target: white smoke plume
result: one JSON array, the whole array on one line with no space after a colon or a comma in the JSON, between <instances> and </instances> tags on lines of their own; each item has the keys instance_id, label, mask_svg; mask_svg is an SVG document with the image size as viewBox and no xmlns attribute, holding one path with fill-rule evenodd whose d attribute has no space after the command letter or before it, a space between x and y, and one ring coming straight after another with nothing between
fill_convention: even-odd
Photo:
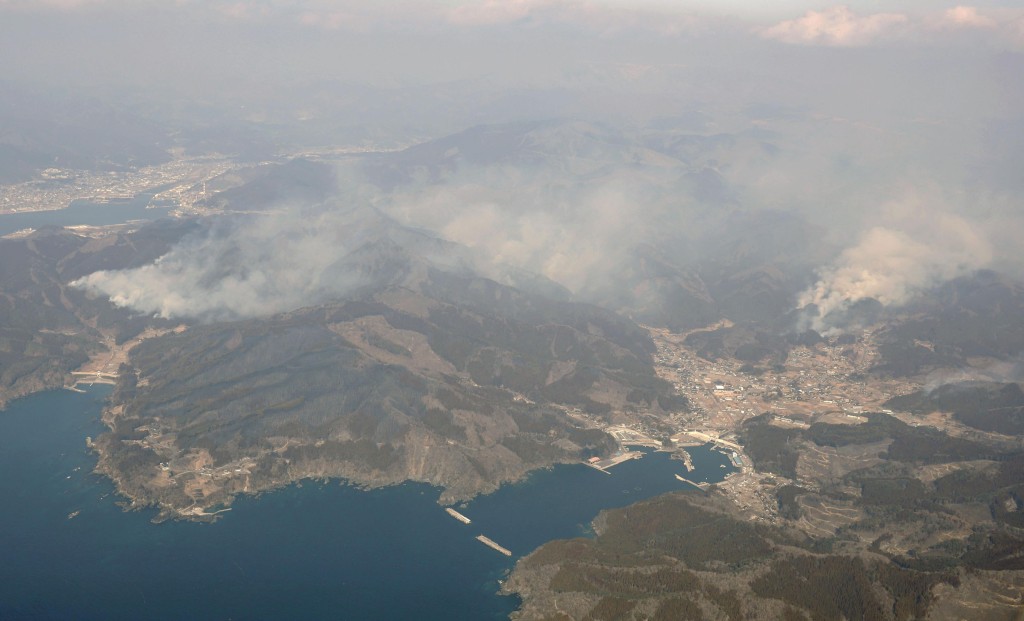
<instances>
[{"instance_id":1,"label":"white smoke plume","mask_svg":"<svg viewBox=\"0 0 1024 621\"><path fill-rule=\"evenodd\" d=\"M901 224L871 227L861 235L857 243L843 251L833 264L820 272L818 281L799 296L798 307L814 304L819 314L811 320L811 327L819 331L842 328L830 323L829 315L843 310L859 300L874 299L886 306L901 306L910 301L914 295L943 282L987 266L993 259L994 251L986 236L968 220L960 216L947 213L930 213L920 207L903 211Z\"/></svg>"},{"instance_id":2,"label":"white smoke plume","mask_svg":"<svg viewBox=\"0 0 1024 621\"><path fill-rule=\"evenodd\" d=\"M116 305L166 318L197 318L209 321L268 315L316 303L339 295L361 284L360 276L334 268L337 262L360 245L367 232L379 219L370 209L345 212L306 210L218 222L202 234L186 238L154 263L134 269L96 272L71 283L96 295L107 297Z\"/></svg>"},{"instance_id":3,"label":"white smoke plume","mask_svg":"<svg viewBox=\"0 0 1024 621\"><path fill-rule=\"evenodd\" d=\"M561 176L559 170L527 171L495 166L483 173L476 171L439 185L415 186L388 199L380 208L403 224L434 230L442 237L466 246L494 266L509 265L545 276L577 294L606 283L610 275L624 260L624 256L640 241L658 241L659 236L678 233L691 209L684 193L678 189L677 171L658 171L664 175L639 179L617 169L599 181L582 182L573 174Z\"/></svg>"},{"instance_id":4,"label":"white smoke plume","mask_svg":"<svg viewBox=\"0 0 1024 621\"><path fill-rule=\"evenodd\" d=\"M795 242L757 259L792 266L820 266L818 281L799 296L799 305L816 304L820 313L809 326L822 331L838 327L838 311L865 297L896 307L931 286L982 267L1006 268L1006 256L1016 261L1020 224L1018 202L966 191L961 180L908 175L895 160L910 160L910 146L897 158L876 160L876 141L838 143L854 153L837 168L836 138L860 130L842 122L823 140L802 134L777 141L780 146L767 150L763 135L732 134L707 140L681 132L630 133L582 123L547 123L516 137L512 147L504 137L513 131L499 126L494 144L489 146L487 132L470 132L424 148L384 160L381 169L363 168L360 160L340 165L338 197L333 205L290 210L211 230L209 234L187 240L155 264L133 270L96 273L76 284L136 311L168 317L197 317L207 320L266 315L316 304L368 283L336 264L358 246L365 227L346 205L374 205L368 211L462 245L477 271L507 284L517 284L504 266L543 275L567 288L578 299L627 309L646 308L647 283L667 282L697 299L706 291L685 279L705 261L743 261L755 241L773 232L748 229L753 225L731 214L784 208L832 232L822 244ZM679 271L663 274L637 258L636 248L653 248ZM898 195L909 179L918 189L868 214L857 206L882 203L879 197ZM807 167L813 161L834 163L830 166ZM429 260L445 260L449 248ZM393 187L379 180L400 179ZM800 227L782 230L798 236ZM836 257L831 248L847 248Z\"/></svg>"},{"instance_id":5,"label":"white smoke plume","mask_svg":"<svg viewBox=\"0 0 1024 621\"><path fill-rule=\"evenodd\" d=\"M944 385L969 382L1017 383L1024 381L1024 355L1018 355L1008 360L985 360L973 362L971 366L957 369L937 369L928 374L924 383L924 391L931 392Z\"/></svg>"}]
</instances>

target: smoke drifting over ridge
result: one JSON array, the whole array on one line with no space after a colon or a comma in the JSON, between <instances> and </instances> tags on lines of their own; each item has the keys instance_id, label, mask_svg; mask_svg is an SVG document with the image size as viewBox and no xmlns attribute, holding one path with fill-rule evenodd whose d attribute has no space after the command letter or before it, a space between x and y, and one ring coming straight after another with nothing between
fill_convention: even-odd
<instances>
[{"instance_id":1,"label":"smoke drifting over ridge","mask_svg":"<svg viewBox=\"0 0 1024 621\"><path fill-rule=\"evenodd\" d=\"M503 167L429 186L418 185L392 193L372 193L349 167L338 171L345 195L319 205L277 209L275 213L221 218L201 233L186 238L153 264L130 270L95 272L71 284L138 312L169 318L195 318L206 321L265 316L339 298L360 287L386 284L374 270L379 258L374 252L390 242L409 251L411 257L445 269L472 270L506 284L514 284L521 271L541 275L577 294L617 284L612 275L636 244L665 236L649 223L660 223L662 230L675 230L690 210L677 208L673 218L653 193L656 184L613 179L580 188L576 179L561 179L547 171L526 171ZM645 194L651 200L637 202Z\"/></svg>"},{"instance_id":2,"label":"smoke drifting over ridge","mask_svg":"<svg viewBox=\"0 0 1024 621\"><path fill-rule=\"evenodd\" d=\"M367 282L365 276L337 265L349 254L360 249L369 239L379 240L380 216L371 209L328 210L319 207L287 213L220 219L199 234L190 235L153 264L129 270L95 272L71 284L94 294L108 297L115 305L166 318L193 318L212 321L271 315L335 298Z\"/></svg>"},{"instance_id":3,"label":"smoke drifting over ridge","mask_svg":"<svg viewBox=\"0 0 1024 621\"><path fill-rule=\"evenodd\" d=\"M910 301L913 296L952 279L989 266L995 257L995 249L992 242L978 224L958 215L918 206L913 212L913 217L903 217L904 223L874 226L862 233L855 244L844 249L834 262L819 272L819 280L799 296L798 307L817 306L817 315L811 318L811 327L819 331L827 331L843 327L834 323L840 312L859 300L873 299L885 306L901 306Z\"/></svg>"},{"instance_id":4,"label":"smoke drifting over ridge","mask_svg":"<svg viewBox=\"0 0 1024 621\"><path fill-rule=\"evenodd\" d=\"M1024 382L1024 356L1019 354L1008 360L988 360L967 367L956 369L938 369L929 373L926 378L924 387L925 391L930 392L944 385L971 382L1016 383Z\"/></svg>"},{"instance_id":5,"label":"smoke drifting over ridge","mask_svg":"<svg viewBox=\"0 0 1024 621\"><path fill-rule=\"evenodd\" d=\"M437 244L425 253L435 264L466 267L506 284L514 284L509 267L542 275L571 291L579 300L605 304L631 314L660 305L681 307L691 299L695 323L715 312L714 285L699 277L712 262L720 278L743 277L752 269L817 271L813 284L792 272L773 285L776 295L791 295L791 309L815 303L819 313L807 325L821 331L841 329L841 311L859 299L871 298L896 307L931 287L1014 256L1013 230L1022 230L1012 201L966 201L957 181L941 186L932 180L875 210L853 213L850 204L870 204L889 184L868 185L861 194L849 194L832 210L819 207L835 195L834 185L854 186L840 170L819 166L821 177L802 180L787 200L785 184L774 182L770 201L760 196L766 174L794 176L811 151L827 153L826 146L810 144L794 150L783 135L734 133L711 138L670 128L627 133L593 125L567 122L490 129L500 140L471 132L384 157L386 175L353 159L338 165L336 197L324 204L280 209L273 215L223 220L204 235L187 239L154 265L121 272L100 272L81 279L78 285L139 312L211 320L268 315L337 298L360 286L377 284L352 253L387 241L402 225L456 244ZM763 219L743 216L772 211L789 214L791 221L767 231ZM826 255L822 240L809 237L801 222L824 227L835 253ZM858 162L860 178L876 164L867 156ZM790 211L779 211L779 202L792 200ZM898 171L879 169L887 180Z\"/></svg>"},{"instance_id":6,"label":"smoke drifting over ridge","mask_svg":"<svg viewBox=\"0 0 1024 621\"><path fill-rule=\"evenodd\" d=\"M436 231L443 237L471 248L493 265L510 265L540 274L579 294L600 284L624 259L631 247L643 240L657 241L659 234L652 223L661 222L662 232L678 230L681 218L688 210L678 204L674 215L651 194L652 187L644 188L628 181L607 179L582 187L562 183L555 186L549 173L528 175L505 169L487 175L487 181L456 180L439 186L417 189L393 197L381 208L403 223Z\"/></svg>"},{"instance_id":7,"label":"smoke drifting over ridge","mask_svg":"<svg viewBox=\"0 0 1024 621\"><path fill-rule=\"evenodd\" d=\"M333 85L308 97L288 89L288 106L254 102L252 119L272 118L275 139L298 117L305 136L348 122L364 145L418 144L402 153L374 154L392 178L380 179L348 159L334 206L311 206L213 228L207 236L188 239L153 266L122 272L100 272L77 284L140 312L214 319L270 314L336 297L369 282L342 260L354 251L350 224L333 213L369 204L404 226L423 228L474 253L474 270L503 281L509 266L547 276L585 301L606 304L628 314L649 303L721 313L723 298L743 294L733 308L764 293L773 308L817 305L814 328L835 329L844 308L865 297L896 307L940 282L990 265L1019 275L1020 179L1013 168L1024 131L1021 120L1020 55L998 58L957 46L872 48L867 41L837 51L785 46L734 30L730 38L674 36L644 48L634 33L605 34L604 40L577 31L572 42L597 53L597 60L557 54L557 66L523 64L512 79L498 72L479 82L358 89ZM526 28L517 23L491 27L516 42L566 43L564 25ZM770 231L754 214L785 213L791 220ZM913 198L919 187L943 200ZM353 196L349 185L375 189ZM912 195L894 208L887 199ZM813 240L808 231L827 231Z\"/></svg>"}]
</instances>

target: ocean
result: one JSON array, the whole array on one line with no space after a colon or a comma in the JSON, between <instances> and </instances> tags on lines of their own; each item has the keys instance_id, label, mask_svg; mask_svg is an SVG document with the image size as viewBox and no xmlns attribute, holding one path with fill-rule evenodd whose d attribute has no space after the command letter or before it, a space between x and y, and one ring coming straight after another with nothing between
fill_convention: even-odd
<instances>
[{"instance_id":1,"label":"ocean","mask_svg":"<svg viewBox=\"0 0 1024 621\"><path fill-rule=\"evenodd\" d=\"M589 523L601 509L622 506L669 491L689 488L673 476L676 472L694 480L720 481L732 468L726 456L705 446L690 450L696 470L688 475L680 462L658 452L613 467L610 475L582 465L557 466L456 508L473 520L463 525L437 505L438 488L411 483L366 492L338 482L304 482L256 497L241 497L217 523L151 522L156 511L124 512L109 480L92 473L96 458L86 447L84 438L102 433L99 414L110 387L96 386L83 393L50 390L15 401L0 416L0 559L0 619L355 619L479 620L503 619L518 606L517 598L497 595L500 583L517 559L551 539L589 535ZM487 547L474 538L482 533L513 552L511 559Z\"/></svg>"}]
</instances>

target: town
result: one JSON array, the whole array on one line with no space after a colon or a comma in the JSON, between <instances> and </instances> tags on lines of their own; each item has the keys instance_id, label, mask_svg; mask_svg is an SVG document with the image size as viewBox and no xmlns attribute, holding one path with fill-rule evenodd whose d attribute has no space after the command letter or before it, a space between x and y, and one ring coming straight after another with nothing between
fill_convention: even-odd
<instances>
[{"instance_id":1,"label":"town","mask_svg":"<svg viewBox=\"0 0 1024 621\"><path fill-rule=\"evenodd\" d=\"M776 474L756 472L737 435L746 420L767 413L771 425L785 428L804 429L816 422L858 424L868 420L861 414L888 410L883 407L888 399L920 389L920 384L904 379L867 379L869 369L879 361L875 331L867 328L856 335L824 340L812 345L795 345L789 352L784 365L765 365L752 370L746 362L723 356L715 360L703 358L685 342L691 334L731 327L728 322L684 333L645 326L657 347L654 357L656 373L689 401L689 411L670 414L668 435L664 424L647 412L619 413L610 424L575 408L566 408L566 413L586 425L601 428L617 439L621 449L608 459L590 459L586 465L605 471L619 463L644 456L628 447L644 447L678 452L686 463L686 448L710 443L728 456L736 471L714 487L731 499L748 519L774 522L779 519L775 489L792 482ZM692 483L704 490L709 485Z\"/></svg>"},{"instance_id":2,"label":"town","mask_svg":"<svg viewBox=\"0 0 1024 621\"><path fill-rule=\"evenodd\" d=\"M168 163L124 171L93 171L50 168L42 171L37 179L14 184L0 185L0 214L58 210L66 208L77 199L95 202L130 199L145 193L152 193L151 203L167 202L179 209L188 210L202 197L203 182L240 166L226 157L215 155L196 157L186 157L180 155Z\"/></svg>"},{"instance_id":3,"label":"town","mask_svg":"<svg viewBox=\"0 0 1024 621\"><path fill-rule=\"evenodd\" d=\"M297 158L316 160L335 160L360 154L393 151L409 145L404 144L385 147L377 145L328 147L305 149L284 153L265 161L241 162L229 155L220 154L186 155L182 149L170 149L171 160L162 164L112 171L71 169L52 167L41 171L36 178L18 183L0 185L0 215L7 214L65 209L76 201L101 203L119 200L126 200L148 195L150 205L171 206L179 215L208 212L204 202L213 193L231 186L231 180L223 179L224 174ZM222 177L216 188L206 184Z\"/></svg>"}]
</instances>

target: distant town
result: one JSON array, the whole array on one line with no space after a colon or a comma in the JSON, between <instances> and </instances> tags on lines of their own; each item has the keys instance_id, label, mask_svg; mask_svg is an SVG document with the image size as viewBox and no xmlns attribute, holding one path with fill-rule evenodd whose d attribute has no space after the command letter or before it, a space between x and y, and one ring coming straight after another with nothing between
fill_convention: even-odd
<instances>
[{"instance_id":1,"label":"distant town","mask_svg":"<svg viewBox=\"0 0 1024 621\"><path fill-rule=\"evenodd\" d=\"M139 193L154 192L152 202L169 201L179 208L187 210L202 197L203 182L239 166L225 156L212 155L197 157L179 157L165 164L126 171L91 171L51 168L42 171L38 179L15 184L0 185L0 214L64 209L77 200L100 202L133 198Z\"/></svg>"},{"instance_id":2,"label":"distant town","mask_svg":"<svg viewBox=\"0 0 1024 621\"><path fill-rule=\"evenodd\" d=\"M198 156L186 155L179 150L171 150L172 160L163 164L118 171L93 171L53 167L43 170L36 179L14 184L0 184L0 215L6 214L64 209L77 200L102 203L119 200L129 200L141 194L152 193L150 204L170 206L182 213L202 211L201 201L213 192L213 188L207 188L206 183L228 172L268 164L272 161L238 162L231 155L209 154ZM299 157L310 159L329 159L364 153L384 152L396 149L372 145L360 146L327 147L320 149L307 149L281 154L280 161Z\"/></svg>"}]
</instances>

